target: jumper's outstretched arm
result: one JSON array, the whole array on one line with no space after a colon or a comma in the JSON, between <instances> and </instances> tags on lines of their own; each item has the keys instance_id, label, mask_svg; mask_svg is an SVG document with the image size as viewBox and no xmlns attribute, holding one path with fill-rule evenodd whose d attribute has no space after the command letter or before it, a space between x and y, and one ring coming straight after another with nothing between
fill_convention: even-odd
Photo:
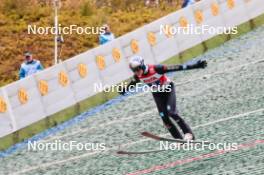
<instances>
[{"instance_id":1,"label":"jumper's outstretched arm","mask_svg":"<svg viewBox=\"0 0 264 175\"><path fill-rule=\"evenodd\" d=\"M163 74L164 73L177 71L186 70L201 68L205 68L207 66L207 62L204 60L200 60L196 62L196 63L188 65L173 65L165 66Z\"/></svg>"}]
</instances>

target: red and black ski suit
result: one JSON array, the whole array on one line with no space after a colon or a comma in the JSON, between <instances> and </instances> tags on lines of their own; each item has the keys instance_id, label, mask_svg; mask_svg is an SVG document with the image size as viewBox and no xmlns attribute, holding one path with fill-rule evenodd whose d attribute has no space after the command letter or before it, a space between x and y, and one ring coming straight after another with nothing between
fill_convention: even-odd
<instances>
[{"instance_id":1,"label":"red and black ski suit","mask_svg":"<svg viewBox=\"0 0 264 175\"><path fill-rule=\"evenodd\" d=\"M207 65L206 61L199 61L192 65L187 66L177 65L168 66L162 65L146 65L147 69L142 76L138 77L139 76L134 75L133 79L130 83L126 89L130 86L135 84L141 81L150 86L166 86L170 87L170 91L156 92L152 92L154 99L160 115L166 127L174 138L179 139L183 139L181 132L177 128L172 122L170 118L174 120L182 130L183 134L189 133L193 135L194 140L194 134L189 126L179 114L176 105L176 99L175 86L173 82L169 80L165 73L190 69L199 68L203 68Z\"/></svg>"}]
</instances>

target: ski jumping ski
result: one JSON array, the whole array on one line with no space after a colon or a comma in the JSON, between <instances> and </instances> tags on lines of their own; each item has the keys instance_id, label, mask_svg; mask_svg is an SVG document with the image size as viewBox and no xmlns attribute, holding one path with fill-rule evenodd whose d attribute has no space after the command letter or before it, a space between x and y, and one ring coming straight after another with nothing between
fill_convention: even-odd
<instances>
[{"instance_id":1,"label":"ski jumping ski","mask_svg":"<svg viewBox=\"0 0 264 175\"><path fill-rule=\"evenodd\" d=\"M211 142L207 141L200 141L190 140L174 139L161 137L153 134L149 132L142 132L141 135L142 135L149 138L159 141L166 141L170 142L185 143L201 143L208 144Z\"/></svg>"},{"instance_id":2,"label":"ski jumping ski","mask_svg":"<svg viewBox=\"0 0 264 175\"><path fill-rule=\"evenodd\" d=\"M131 151L117 151L117 154L130 155L138 155L143 154L156 153L164 151L168 151L166 150L148 150L146 151L138 151L140 152L134 151L135 152Z\"/></svg>"},{"instance_id":3,"label":"ski jumping ski","mask_svg":"<svg viewBox=\"0 0 264 175\"><path fill-rule=\"evenodd\" d=\"M158 141L165 141L179 143L183 143L181 144L188 143L195 143L193 144L200 143L208 144L211 142L205 141L190 141L179 139L174 139L161 137L153 134L149 132L142 132L141 135ZM157 153L164 151L169 151L167 150L154 150L138 151L125 151L121 150L116 152L118 153L116 154L127 155L138 155L142 154Z\"/></svg>"}]
</instances>

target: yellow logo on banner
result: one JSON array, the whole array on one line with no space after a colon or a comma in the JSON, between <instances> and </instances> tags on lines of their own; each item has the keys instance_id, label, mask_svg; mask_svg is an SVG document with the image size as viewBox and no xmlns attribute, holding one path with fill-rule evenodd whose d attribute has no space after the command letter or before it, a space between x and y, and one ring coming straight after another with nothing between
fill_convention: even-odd
<instances>
[{"instance_id":1,"label":"yellow logo on banner","mask_svg":"<svg viewBox=\"0 0 264 175\"><path fill-rule=\"evenodd\" d=\"M112 55L114 59L115 62L119 62L121 59L121 53L119 49L118 48L114 48L112 51Z\"/></svg>"},{"instance_id":2,"label":"yellow logo on banner","mask_svg":"<svg viewBox=\"0 0 264 175\"><path fill-rule=\"evenodd\" d=\"M25 89L21 88L22 89L19 89L18 93L18 97L21 104L26 104L28 101L28 95Z\"/></svg>"},{"instance_id":3,"label":"yellow logo on banner","mask_svg":"<svg viewBox=\"0 0 264 175\"><path fill-rule=\"evenodd\" d=\"M78 71L81 78L85 78L87 75L87 66L85 64L81 63L78 65Z\"/></svg>"},{"instance_id":4,"label":"yellow logo on banner","mask_svg":"<svg viewBox=\"0 0 264 175\"><path fill-rule=\"evenodd\" d=\"M148 40L148 41L152 47L153 46L156 45L156 37L154 33L152 32L148 32L147 36Z\"/></svg>"},{"instance_id":5,"label":"yellow logo on banner","mask_svg":"<svg viewBox=\"0 0 264 175\"><path fill-rule=\"evenodd\" d=\"M172 26L170 25L165 25L165 28L163 28L163 31L168 38L171 37L172 37L172 32L171 34Z\"/></svg>"},{"instance_id":6,"label":"yellow logo on banner","mask_svg":"<svg viewBox=\"0 0 264 175\"><path fill-rule=\"evenodd\" d=\"M212 3L211 6L211 11L213 16L218 16L219 14L219 5L216 3Z\"/></svg>"},{"instance_id":7,"label":"yellow logo on banner","mask_svg":"<svg viewBox=\"0 0 264 175\"><path fill-rule=\"evenodd\" d=\"M42 80L40 80L38 84L38 87L40 92L42 96L44 96L48 94L48 83L46 81Z\"/></svg>"},{"instance_id":8,"label":"yellow logo on banner","mask_svg":"<svg viewBox=\"0 0 264 175\"><path fill-rule=\"evenodd\" d=\"M201 10L197 10L195 13L195 17L197 24L201 24L204 20L203 12Z\"/></svg>"},{"instance_id":9,"label":"yellow logo on banner","mask_svg":"<svg viewBox=\"0 0 264 175\"><path fill-rule=\"evenodd\" d=\"M64 87L68 85L69 81L67 74L63 71L62 70L59 74L59 83Z\"/></svg>"},{"instance_id":10,"label":"yellow logo on banner","mask_svg":"<svg viewBox=\"0 0 264 175\"><path fill-rule=\"evenodd\" d=\"M235 4L234 0L227 0L227 5L229 9L230 9L234 8Z\"/></svg>"},{"instance_id":11,"label":"yellow logo on banner","mask_svg":"<svg viewBox=\"0 0 264 175\"><path fill-rule=\"evenodd\" d=\"M138 41L134 39L132 41L131 39L130 47L131 45L132 52L135 54L139 52L139 48Z\"/></svg>"},{"instance_id":12,"label":"yellow logo on banner","mask_svg":"<svg viewBox=\"0 0 264 175\"><path fill-rule=\"evenodd\" d=\"M1 113L5 113L7 110L7 105L3 98L1 96L0 98L0 111Z\"/></svg>"},{"instance_id":13,"label":"yellow logo on banner","mask_svg":"<svg viewBox=\"0 0 264 175\"><path fill-rule=\"evenodd\" d=\"M96 56L96 62L99 69L102 70L105 68L105 58L104 57L99 55L100 56Z\"/></svg>"},{"instance_id":14,"label":"yellow logo on banner","mask_svg":"<svg viewBox=\"0 0 264 175\"><path fill-rule=\"evenodd\" d=\"M182 16L183 17L180 17L179 21L180 27L188 27L188 22L186 18Z\"/></svg>"}]
</instances>

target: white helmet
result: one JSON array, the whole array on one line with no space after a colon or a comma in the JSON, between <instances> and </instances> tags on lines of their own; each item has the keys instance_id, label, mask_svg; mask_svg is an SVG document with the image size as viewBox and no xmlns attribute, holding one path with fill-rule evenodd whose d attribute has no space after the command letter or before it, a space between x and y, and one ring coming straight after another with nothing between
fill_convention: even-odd
<instances>
[{"instance_id":1,"label":"white helmet","mask_svg":"<svg viewBox=\"0 0 264 175\"><path fill-rule=\"evenodd\" d=\"M144 59L140 56L135 56L131 57L131 58L129 62L129 65L130 69L134 72L140 69L142 69L144 72L146 69L146 65L144 63Z\"/></svg>"}]
</instances>

